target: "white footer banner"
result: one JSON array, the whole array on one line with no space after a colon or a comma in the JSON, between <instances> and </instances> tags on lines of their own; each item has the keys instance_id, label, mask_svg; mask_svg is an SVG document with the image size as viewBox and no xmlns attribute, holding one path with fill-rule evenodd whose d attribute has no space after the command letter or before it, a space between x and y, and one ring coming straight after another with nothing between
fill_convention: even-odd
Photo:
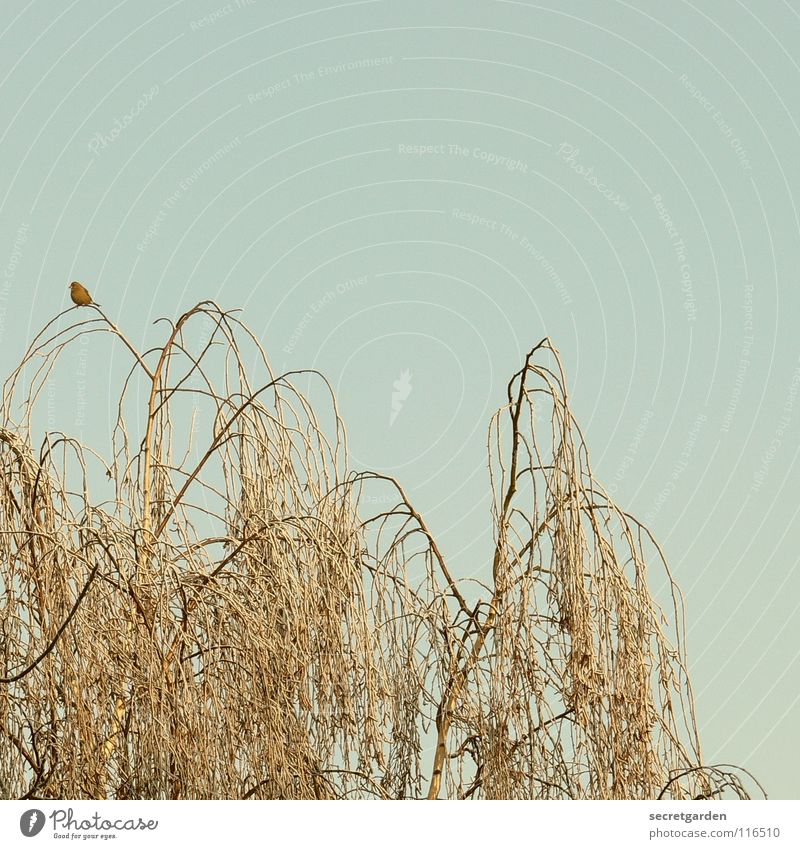
<instances>
[{"instance_id":1,"label":"white footer banner","mask_svg":"<svg viewBox=\"0 0 800 849\"><path fill-rule=\"evenodd\" d=\"M590 801L402 802L360 801L31 801L0 801L0 846L7 847L98 843L146 848L200 846L227 841L227 847L271 846L362 847L401 846L416 849L427 847L566 847L579 844L587 847L702 846L800 847L800 803L796 801L703 802Z\"/></svg>"}]
</instances>

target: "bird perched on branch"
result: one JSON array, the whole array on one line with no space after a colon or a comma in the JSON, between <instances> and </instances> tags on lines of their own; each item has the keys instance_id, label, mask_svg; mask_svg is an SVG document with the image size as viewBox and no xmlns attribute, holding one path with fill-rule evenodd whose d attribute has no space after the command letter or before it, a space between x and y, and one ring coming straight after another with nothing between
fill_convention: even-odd
<instances>
[{"instance_id":1,"label":"bird perched on branch","mask_svg":"<svg viewBox=\"0 0 800 849\"><path fill-rule=\"evenodd\" d=\"M91 296L86 288L80 282L73 282L69 285L71 298L74 304L78 306L92 305L99 306L99 304L93 301Z\"/></svg>"}]
</instances>

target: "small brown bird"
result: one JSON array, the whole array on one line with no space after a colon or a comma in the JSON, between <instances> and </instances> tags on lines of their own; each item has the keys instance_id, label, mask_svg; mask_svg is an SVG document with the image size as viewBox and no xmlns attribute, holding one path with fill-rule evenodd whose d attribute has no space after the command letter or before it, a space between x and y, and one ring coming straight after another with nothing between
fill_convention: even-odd
<instances>
[{"instance_id":1,"label":"small brown bird","mask_svg":"<svg viewBox=\"0 0 800 849\"><path fill-rule=\"evenodd\" d=\"M99 304L93 301L91 296L86 288L80 282L73 282L69 285L71 298L74 304L78 306L93 305L100 306Z\"/></svg>"}]
</instances>

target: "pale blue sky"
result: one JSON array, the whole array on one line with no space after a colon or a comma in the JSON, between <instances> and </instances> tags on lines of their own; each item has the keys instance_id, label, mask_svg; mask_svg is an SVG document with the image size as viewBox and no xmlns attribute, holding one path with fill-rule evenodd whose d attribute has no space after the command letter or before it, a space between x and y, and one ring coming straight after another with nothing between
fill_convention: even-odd
<instances>
[{"instance_id":1,"label":"pale blue sky","mask_svg":"<svg viewBox=\"0 0 800 849\"><path fill-rule=\"evenodd\" d=\"M67 282L80 278L134 341L145 347L161 338L151 322L211 297L225 308L240 307L277 368L319 367L337 389L355 466L395 473L434 528L459 575L485 575L488 525L485 449L487 424L523 354L547 334L560 349L596 473L624 508L649 521L686 596L690 663L706 760L741 764L757 775L773 797L799 797L795 760L800 722L797 544L800 348L797 331L800 237L797 91L800 86L800 11L783 0L756 2L393 2L96 2L6 2L0 30L0 224L0 373L8 374L36 329L67 303ZM48 419L101 447L108 434L119 376L128 363L124 350L94 338L90 344L92 390L80 415L69 368L53 389ZM394 382L405 386L392 423Z\"/></svg>"}]
</instances>

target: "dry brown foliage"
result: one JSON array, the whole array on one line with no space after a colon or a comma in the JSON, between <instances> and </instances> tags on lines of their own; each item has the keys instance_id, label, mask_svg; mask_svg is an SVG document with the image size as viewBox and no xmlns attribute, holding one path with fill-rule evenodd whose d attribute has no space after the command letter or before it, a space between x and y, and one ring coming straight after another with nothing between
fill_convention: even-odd
<instances>
[{"instance_id":1,"label":"dry brown foliage","mask_svg":"<svg viewBox=\"0 0 800 849\"><path fill-rule=\"evenodd\" d=\"M614 505L591 475L586 447L568 405L562 365L547 339L534 348L508 386L508 403L492 420L489 437L495 547L489 585L456 581L422 517L392 477L348 470L345 433L329 385L315 372L274 375L256 339L233 314L204 301L178 319L159 348L141 354L101 311L58 328L59 315L42 330L4 386L0 455L0 795L15 798L647 798L748 797L736 768L703 766L684 656L682 604L657 544L637 521ZM86 333L111 333L132 355L132 370L122 389L109 459L65 434L47 432L36 450L32 412L60 355ZM656 566L669 587L673 606L665 617L648 591L648 571ZM376 513L366 493L376 487L393 491L392 508ZM98 481L108 481L109 498L92 497ZM200 322L200 342L188 334ZM144 404L132 397L143 384ZM256 387L248 374L264 375Z\"/></svg>"}]
</instances>

